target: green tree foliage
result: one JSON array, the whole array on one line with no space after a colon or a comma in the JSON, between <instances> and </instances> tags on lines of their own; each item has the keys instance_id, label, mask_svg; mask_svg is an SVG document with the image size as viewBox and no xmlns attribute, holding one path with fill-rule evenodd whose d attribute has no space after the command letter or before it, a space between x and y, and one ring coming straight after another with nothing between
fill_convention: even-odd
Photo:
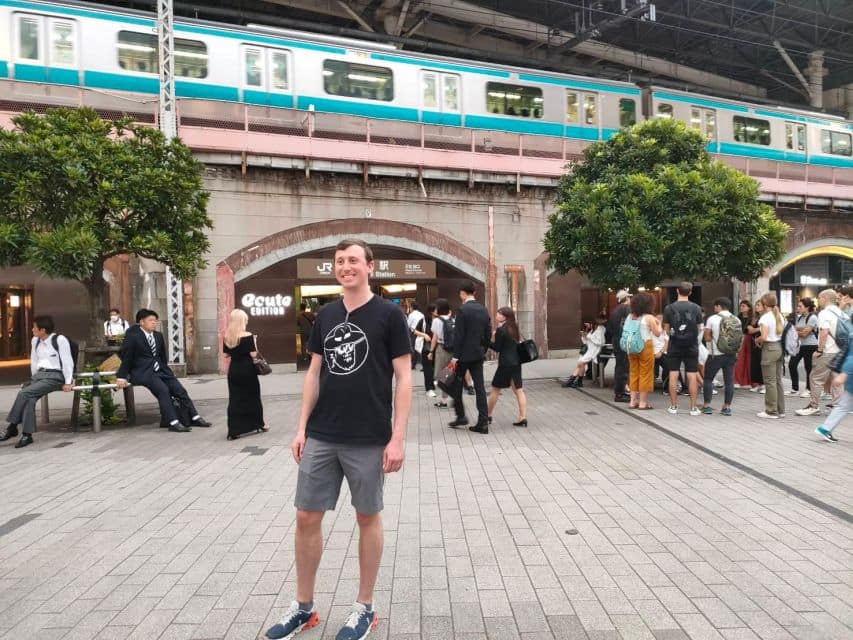
<instances>
[{"instance_id":1,"label":"green tree foliage","mask_svg":"<svg viewBox=\"0 0 853 640\"><path fill-rule=\"evenodd\" d=\"M593 144L585 150L585 160L562 178L555 211L550 217L544 242L552 266L563 274L574 268L599 286L614 288L643 286L653 287L668 278L715 280L732 277L751 282L782 257L788 226L776 218L772 207L758 202L758 183L737 170L710 159L703 134L672 119L655 119L619 132L609 140Z\"/></svg>"},{"instance_id":2,"label":"green tree foliage","mask_svg":"<svg viewBox=\"0 0 853 640\"><path fill-rule=\"evenodd\" d=\"M14 117L14 130L0 132L0 266L29 264L48 276L82 281L89 293L92 325L89 340L100 342L106 306L102 273L105 259L121 254L132 254L160 261L170 267L179 278L193 277L206 263L204 256L210 245L205 231L213 226L205 210L209 196L202 188L202 166L179 140L167 141L159 130L132 124L130 120L104 121L92 109L50 109L44 116L28 112Z\"/></svg>"}]
</instances>

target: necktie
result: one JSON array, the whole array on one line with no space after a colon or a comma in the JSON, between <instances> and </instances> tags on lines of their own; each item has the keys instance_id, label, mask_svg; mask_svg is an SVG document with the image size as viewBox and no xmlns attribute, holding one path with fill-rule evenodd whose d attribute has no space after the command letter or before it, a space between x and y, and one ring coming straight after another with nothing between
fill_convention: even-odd
<instances>
[{"instance_id":1,"label":"necktie","mask_svg":"<svg viewBox=\"0 0 853 640\"><path fill-rule=\"evenodd\" d=\"M157 359L157 353L155 340L153 334L147 332L147 340L151 350L154 361L154 372L159 371L160 368Z\"/></svg>"}]
</instances>

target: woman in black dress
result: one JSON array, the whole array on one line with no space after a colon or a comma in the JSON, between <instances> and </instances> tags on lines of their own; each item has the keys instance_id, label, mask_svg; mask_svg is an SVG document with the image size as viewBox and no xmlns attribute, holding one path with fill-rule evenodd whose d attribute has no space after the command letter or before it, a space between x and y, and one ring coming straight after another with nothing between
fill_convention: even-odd
<instances>
[{"instance_id":1,"label":"woman in black dress","mask_svg":"<svg viewBox=\"0 0 853 640\"><path fill-rule=\"evenodd\" d=\"M229 401L227 410L228 424L227 440L234 440L246 433L252 432L269 431L264 423L258 376L253 360L257 352L256 337L246 331L248 316L243 310L236 309L231 312L225 336L223 349L226 356L231 357L227 376L229 395Z\"/></svg>"},{"instance_id":2,"label":"woman in black dress","mask_svg":"<svg viewBox=\"0 0 853 640\"><path fill-rule=\"evenodd\" d=\"M493 333L490 347L499 354L498 365L492 383L492 388L488 401L488 422L492 423L492 413L502 389L512 388L518 404L519 419L512 425L522 427L527 427L526 408L527 401L523 386L521 371L521 365L518 353L518 344L520 337L514 313L510 307L502 307L496 313L496 328Z\"/></svg>"}]
</instances>

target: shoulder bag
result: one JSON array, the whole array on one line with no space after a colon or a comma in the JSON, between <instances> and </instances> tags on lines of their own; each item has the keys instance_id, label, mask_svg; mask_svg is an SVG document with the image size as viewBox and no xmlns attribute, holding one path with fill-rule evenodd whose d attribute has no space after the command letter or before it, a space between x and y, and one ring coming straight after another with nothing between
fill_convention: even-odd
<instances>
[{"instance_id":1,"label":"shoulder bag","mask_svg":"<svg viewBox=\"0 0 853 640\"><path fill-rule=\"evenodd\" d=\"M255 368L259 376L268 375L273 372L269 364L259 351L257 345L257 338L256 334L253 338L255 348L254 350L256 354L252 359Z\"/></svg>"}]
</instances>

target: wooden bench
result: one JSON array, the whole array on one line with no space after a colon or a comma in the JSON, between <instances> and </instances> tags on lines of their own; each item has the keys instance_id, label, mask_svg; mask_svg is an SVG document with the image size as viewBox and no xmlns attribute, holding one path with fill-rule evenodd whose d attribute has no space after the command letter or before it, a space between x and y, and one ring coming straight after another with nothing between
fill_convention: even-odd
<instances>
[{"instance_id":1,"label":"wooden bench","mask_svg":"<svg viewBox=\"0 0 853 640\"><path fill-rule=\"evenodd\" d=\"M101 399L100 390L118 388L115 383L104 384L100 381L106 376L113 376L117 373L113 371L105 372L97 372L75 373L75 380L82 378L92 378L92 384L76 384L72 387L74 394L72 402L71 425L72 431L79 432L81 392L92 392L93 432L100 433L102 426ZM123 388L123 395L127 418L127 425L136 425L135 400L133 385ZM49 393L41 398L41 424L50 423L49 410Z\"/></svg>"},{"instance_id":2,"label":"wooden bench","mask_svg":"<svg viewBox=\"0 0 853 640\"><path fill-rule=\"evenodd\" d=\"M600 388L604 388L605 382L604 370L608 360L614 359L613 348L613 344L605 344L596 358L590 363L591 367L593 382L598 382Z\"/></svg>"}]
</instances>

